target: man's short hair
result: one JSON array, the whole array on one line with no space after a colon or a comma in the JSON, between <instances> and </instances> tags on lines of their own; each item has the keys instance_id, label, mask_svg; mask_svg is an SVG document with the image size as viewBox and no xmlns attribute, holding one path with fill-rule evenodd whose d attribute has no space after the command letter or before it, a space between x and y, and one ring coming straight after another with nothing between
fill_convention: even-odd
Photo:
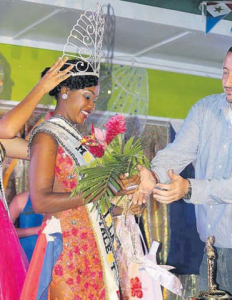
<instances>
[{"instance_id":1,"label":"man's short hair","mask_svg":"<svg viewBox=\"0 0 232 300\"><path fill-rule=\"evenodd\" d=\"M231 46L227 52L228 54L228 52L232 52L232 48Z\"/></svg>"}]
</instances>

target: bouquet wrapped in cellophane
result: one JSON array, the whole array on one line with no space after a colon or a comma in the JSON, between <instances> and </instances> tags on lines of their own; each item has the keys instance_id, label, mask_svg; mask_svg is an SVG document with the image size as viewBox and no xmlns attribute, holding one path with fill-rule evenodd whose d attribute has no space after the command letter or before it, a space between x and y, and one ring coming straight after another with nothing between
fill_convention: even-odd
<instances>
[{"instance_id":1,"label":"bouquet wrapped in cellophane","mask_svg":"<svg viewBox=\"0 0 232 300\"><path fill-rule=\"evenodd\" d=\"M144 156L141 140L134 137L132 137L126 142L124 142L124 133L126 129L124 116L117 115L113 117L104 125L106 129L101 130L92 126L92 132L90 136L83 137L82 142L96 158L96 159L86 166L79 167L75 169L76 174L80 179L79 183L73 192L73 194L78 193L82 193L84 201L87 203L93 201L93 208L95 208L104 213L111 205L110 199L111 199L116 195L122 194L127 192L126 187L127 189L129 185L133 190L133 186L139 183L139 179L137 167L138 164L149 167L149 162L145 155ZM123 176L127 174L126 178Z\"/></svg>"}]
</instances>

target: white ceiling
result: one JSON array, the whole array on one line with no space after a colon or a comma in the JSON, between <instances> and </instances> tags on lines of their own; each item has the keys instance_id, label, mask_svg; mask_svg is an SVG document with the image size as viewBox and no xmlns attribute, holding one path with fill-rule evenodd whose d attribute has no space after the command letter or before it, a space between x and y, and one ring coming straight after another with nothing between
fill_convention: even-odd
<instances>
[{"instance_id":1,"label":"white ceiling","mask_svg":"<svg viewBox=\"0 0 232 300\"><path fill-rule=\"evenodd\" d=\"M204 30L205 24L203 18L198 15L137 4L116 0L99 0L106 10L110 7L110 20L106 28L107 39L114 43L114 62L119 63L154 69L166 70L183 73L220 78L222 62L227 49L232 46L232 37L230 30L232 25L232 21L221 21L209 35L205 37ZM70 31L83 10L88 9L93 1L87 0L0 0L0 43L14 44L54 50L62 50Z\"/></svg>"}]
</instances>

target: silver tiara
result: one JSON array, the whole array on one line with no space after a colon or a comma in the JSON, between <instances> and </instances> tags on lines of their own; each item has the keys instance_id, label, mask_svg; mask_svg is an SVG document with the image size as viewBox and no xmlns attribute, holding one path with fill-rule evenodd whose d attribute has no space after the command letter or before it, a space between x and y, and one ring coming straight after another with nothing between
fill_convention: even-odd
<instances>
[{"instance_id":1,"label":"silver tiara","mask_svg":"<svg viewBox=\"0 0 232 300\"><path fill-rule=\"evenodd\" d=\"M105 20L104 15L102 8L97 2L95 11L92 10L93 5L91 5L90 9L84 12L77 21L70 32L70 34L64 47L62 57L66 56L72 59L77 59L82 60L76 63L74 68L70 71L73 76L77 76L90 75L99 77L100 69L101 50L103 41L104 27ZM86 72L90 67L93 71L91 72Z\"/></svg>"}]
</instances>

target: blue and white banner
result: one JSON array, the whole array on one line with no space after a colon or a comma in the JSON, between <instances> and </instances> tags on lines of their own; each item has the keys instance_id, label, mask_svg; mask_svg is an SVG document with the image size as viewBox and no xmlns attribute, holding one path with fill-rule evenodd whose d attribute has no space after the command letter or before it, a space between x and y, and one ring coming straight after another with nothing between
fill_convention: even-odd
<instances>
[{"instance_id":1,"label":"blue and white banner","mask_svg":"<svg viewBox=\"0 0 232 300\"><path fill-rule=\"evenodd\" d=\"M207 34L214 28L217 23L218 23L227 16L231 13L232 9L232 1L219 1L213 2L205 1L201 3L202 7L202 11L205 15L206 19L206 23L205 32ZM206 11L205 9L206 6Z\"/></svg>"}]
</instances>

